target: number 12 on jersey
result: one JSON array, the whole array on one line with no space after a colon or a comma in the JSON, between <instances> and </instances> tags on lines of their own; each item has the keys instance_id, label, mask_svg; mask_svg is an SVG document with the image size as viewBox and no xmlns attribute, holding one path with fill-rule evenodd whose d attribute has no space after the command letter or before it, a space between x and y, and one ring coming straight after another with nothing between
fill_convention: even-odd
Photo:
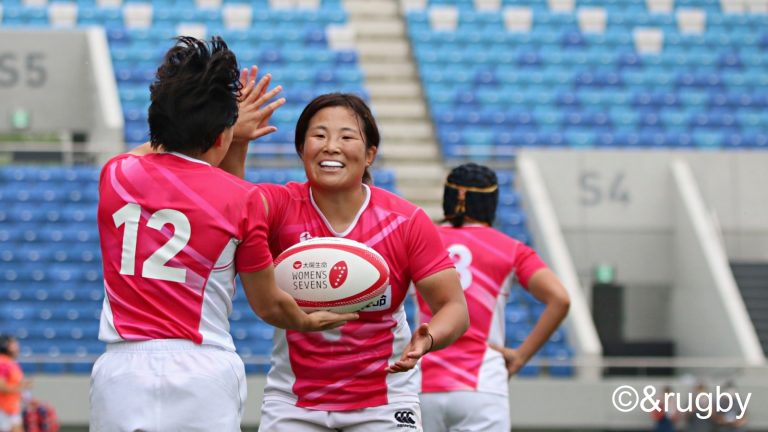
<instances>
[{"instance_id":1,"label":"number 12 on jersey","mask_svg":"<svg viewBox=\"0 0 768 432\"><path fill-rule=\"evenodd\" d=\"M182 213L173 209L161 209L152 214L147 221L147 227L156 230L161 231L166 224L171 224L173 228L173 234L166 243L152 254L144 263L142 270L142 277L182 283L186 281L186 269L169 266L165 265L186 246L191 236L191 226L187 217ZM112 215L115 226L119 228L124 225L120 273L124 275L135 275L136 252L142 209L138 204L128 203Z\"/></svg>"}]
</instances>

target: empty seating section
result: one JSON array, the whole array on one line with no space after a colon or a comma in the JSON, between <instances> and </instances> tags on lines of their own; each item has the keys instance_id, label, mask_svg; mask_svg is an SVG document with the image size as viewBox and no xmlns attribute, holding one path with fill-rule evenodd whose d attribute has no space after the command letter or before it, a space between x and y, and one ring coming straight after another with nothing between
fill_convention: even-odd
<instances>
[{"instance_id":1,"label":"empty seating section","mask_svg":"<svg viewBox=\"0 0 768 432\"><path fill-rule=\"evenodd\" d=\"M69 169L59 168L0 168L0 333L14 334L21 340L22 360L31 356L47 356L44 362L27 365L30 370L39 370L47 372L90 371L90 361L83 360L104 350L96 338L98 330L98 315L104 290L101 281L101 266L96 225L97 180L98 172L94 167Z\"/></svg>"},{"instance_id":2,"label":"empty seating section","mask_svg":"<svg viewBox=\"0 0 768 432\"><path fill-rule=\"evenodd\" d=\"M199 36L221 35L237 55L241 67L259 65L261 73L273 73L273 85L284 85L287 104L275 113L273 120L279 131L260 140L261 145L252 147L251 152L254 156L277 157L293 154L293 129L299 114L308 101L318 94L334 91L348 91L367 97L363 87L363 76L354 50L334 49L328 44L327 27L342 25L348 20L339 0L323 0L316 9L273 9L267 0L254 0L243 3L230 2L214 7L197 7L193 0L156 0L148 2L127 2L121 7L102 7L90 0L66 3L77 5L76 26L102 25L106 29L125 120L124 138L129 148L148 140L147 113L149 102L149 86L165 51L172 46L172 38L183 33ZM3 4L2 26L48 27L54 18L49 16L53 2L47 7L26 7L16 0ZM137 5L148 5L147 27L133 21L129 9ZM234 5L244 6L247 10L234 12L240 21L233 23L226 18L224 9ZM242 16L251 13L250 21L242 22Z\"/></svg>"},{"instance_id":3,"label":"empty seating section","mask_svg":"<svg viewBox=\"0 0 768 432\"><path fill-rule=\"evenodd\" d=\"M28 372L89 372L95 356L104 351L104 345L97 340L99 318L104 294L101 259L96 221L99 169L95 167L0 167L0 333L12 334L19 338L22 351L21 359ZM251 312L241 288L235 298L232 320L232 333L239 352L249 361L249 371L262 371L267 363L272 330ZM273 169L248 170L248 181L278 183L306 180L302 169ZM389 190L395 190L394 177L391 171L379 170L373 173L376 184Z\"/></svg>"},{"instance_id":4,"label":"empty seating section","mask_svg":"<svg viewBox=\"0 0 768 432\"><path fill-rule=\"evenodd\" d=\"M553 12L544 0L502 1L502 5L528 8L532 15L529 29L506 28L504 12L477 10L473 0L429 1L426 10L408 11L406 18L415 57L439 139L447 157L497 158L514 156L518 147L557 147L768 148L768 14L726 14L720 10L720 2L705 0L676 1L668 13L650 12L643 1L576 1L573 12ZM582 31L578 18L581 7L599 7L605 10L605 31ZM455 30L435 30L434 9L455 5L458 17ZM688 7L705 12L704 32L681 28L684 18L678 15ZM658 52L644 48L635 31L649 28L661 30L663 44Z\"/></svg>"}]
</instances>

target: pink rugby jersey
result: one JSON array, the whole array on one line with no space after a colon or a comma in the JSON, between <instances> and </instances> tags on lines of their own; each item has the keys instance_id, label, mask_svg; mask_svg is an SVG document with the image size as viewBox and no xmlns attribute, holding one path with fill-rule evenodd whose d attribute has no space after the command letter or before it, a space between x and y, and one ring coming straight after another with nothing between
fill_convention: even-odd
<instances>
[{"instance_id":1,"label":"pink rugby jersey","mask_svg":"<svg viewBox=\"0 0 768 432\"><path fill-rule=\"evenodd\" d=\"M444 225L439 227L439 232L460 276L466 299L470 318L470 326L466 333L447 348L427 354L421 361L421 392L477 391L507 395L507 371L501 354L489 348L488 343L505 345L505 305L515 278L526 288L530 277L538 270L546 267L536 253L524 244L492 228L481 225L471 225L458 228ZM426 302L417 294L420 322L428 322L432 317Z\"/></svg>"},{"instance_id":2,"label":"pink rugby jersey","mask_svg":"<svg viewBox=\"0 0 768 432\"><path fill-rule=\"evenodd\" d=\"M229 350L235 350L229 330L228 316L231 312L235 272L255 272L272 264L268 246L263 202L257 187L204 162L175 153L159 153L140 156L125 154L111 159L102 170L99 189L98 219L106 294L101 317L99 339L107 343L159 339L187 339L199 344L213 345Z\"/></svg>"},{"instance_id":3,"label":"pink rugby jersey","mask_svg":"<svg viewBox=\"0 0 768 432\"><path fill-rule=\"evenodd\" d=\"M387 191L374 187L366 187L366 200L354 221L344 233L335 232L312 200L309 185L305 183L290 183L286 185L259 185L268 201L269 242L274 257L296 243L315 237L342 237L364 243L381 254L388 264L390 271L390 285L384 295L361 312L360 318L331 331L305 333L276 329L272 357L272 367L267 376L264 399L288 402L300 407L329 411L347 411L399 402L418 402L418 385L411 372L387 374L384 367L400 358L411 336L402 303L412 280L416 281L453 266L440 240L439 234L423 210Z\"/></svg>"}]
</instances>

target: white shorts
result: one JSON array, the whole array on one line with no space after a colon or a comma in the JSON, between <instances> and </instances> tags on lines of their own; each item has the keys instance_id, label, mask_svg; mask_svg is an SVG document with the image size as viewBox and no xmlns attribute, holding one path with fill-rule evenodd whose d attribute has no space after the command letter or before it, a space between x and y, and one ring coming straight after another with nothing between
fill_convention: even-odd
<instances>
[{"instance_id":1,"label":"white shorts","mask_svg":"<svg viewBox=\"0 0 768 432\"><path fill-rule=\"evenodd\" d=\"M339 432L422 432L421 411L418 402L410 402L396 403L350 411L322 411L298 407L290 403L273 400L263 401L259 432Z\"/></svg>"},{"instance_id":2,"label":"white shorts","mask_svg":"<svg viewBox=\"0 0 768 432\"><path fill-rule=\"evenodd\" d=\"M109 344L106 351L95 363L91 377L90 402L90 432L174 431L240 431L240 424L247 392L244 365L236 353L210 346L198 345L186 340L154 340L142 342L129 342Z\"/></svg>"},{"instance_id":3,"label":"white shorts","mask_svg":"<svg viewBox=\"0 0 768 432\"><path fill-rule=\"evenodd\" d=\"M15 426L22 426L22 418L20 413L14 414L8 414L0 409L0 432L7 432L11 430Z\"/></svg>"},{"instance_id":4,"label":"white shorts","mask_svg":"<svg viewBox=\"0 0 768 432\"><path fill-rule=\"evenodd\" d=\"M511 427L508 399L504 396L495 394L471 391L456 391L452 392L421 393L420 397L423 416L424 432L473 432L477 431L492 432L509 432Z\"/></svg>"}]
</instances>

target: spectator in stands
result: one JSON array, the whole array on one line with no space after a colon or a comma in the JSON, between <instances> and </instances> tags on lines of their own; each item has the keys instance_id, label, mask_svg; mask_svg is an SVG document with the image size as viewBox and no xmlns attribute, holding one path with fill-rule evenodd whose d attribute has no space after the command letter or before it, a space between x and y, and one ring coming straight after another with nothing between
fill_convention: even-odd
<instances>
[{"instance_id":1,"label":"spectator in stands","mask_svg":"<svg viewBox=\"0 0 768 432\"><path fill-rule=\"evenodd\" d=\"M31 381L24 379L23 371L17 361L19 350L19 346L18 342L14 337L7 335L0 335L0 432L23 432L23 423L21 413L22 392L31 386Z\"/></svg>"},{"instance_id":2,"label":"spectator in stands","mask_svg":"<svg viewBox=\"0 0 768 432\"><path fill-rule=\"evenodd\" d=\"M421 413L413 368L424 353L445 348L466 330L468 323L467 309L456 272L441 243L436 229L422 209L391 193L373 186L369 168L375 160L379 144L379 134L377 124L365 102L355 95L335 93L318 96L307 105L299 117L295 134L295 148L303 163L308 182L283 185L261 185L268 205L269 237L273 256L306 239L317 237L342 237L364 243L378 251L388 263L390 270L390 286L384 295L361 312L359 320L349 322L335 331L309 334L278 330L275 334L272 367L267 375L260 429L268 431L336 430L355 431L398 431L421 429ZM430 305L434 318L411 333L402 304L411 281ZM237 137L230 151L240 163L230 165L242 177L249 136Z\"/></svg>"},{"instance_id":3,"label":"spectator in stands","mask_svg":"<svg viewBox=\"0 0 768 432\"><path fill-rule=\"evenodd\" d=\"M473 162L453 168L444 186L443 205L445 219L439 230L442 240L457 268L468 306L471 324L470 329L452 345L443 350L427 354L421 361L421 398L425 431L510 431L507 378L518 372L547 341L567 314L570 303L569 295L557 277L528 246L492 228L498 203L499 194L497 176L491 169ZM504 347L505 304L515 279L546 307L525 341L517 348ZM433 318L428 302L418 292L419 322L430 322Z\"/></svg>"},{"instance_id":4,"label":"spectator in stands","mask_svg":"<svg viewBox=\"0 0 768 432\"><path fill-rule=\"evenodd\" d=\"M98 337L107 344L107 350L93 366L90 429L100 431L128 430L239 431L246 394L244 366L229 334L228 314L232 307L235 273L239 272L246 296L257 315L270 324L300 331L329 329L355 318L356 314L304 313L290 296L275 286L263 202L258 188L217 168L229 148L238 116L238 96L244 83L238 81L237 59L220 37L207 42L182 36L167 53L150 88L151 102L148 115L151 142L107 162L102 170L99 188L98 219L106 292ZM258 116L272 113L263 106L279 89L264 93L267 80L261 79L259 85L248 81L239 105L254 108L248 130L255 134L270 130Z\"/></svg>"}]
</instances>

